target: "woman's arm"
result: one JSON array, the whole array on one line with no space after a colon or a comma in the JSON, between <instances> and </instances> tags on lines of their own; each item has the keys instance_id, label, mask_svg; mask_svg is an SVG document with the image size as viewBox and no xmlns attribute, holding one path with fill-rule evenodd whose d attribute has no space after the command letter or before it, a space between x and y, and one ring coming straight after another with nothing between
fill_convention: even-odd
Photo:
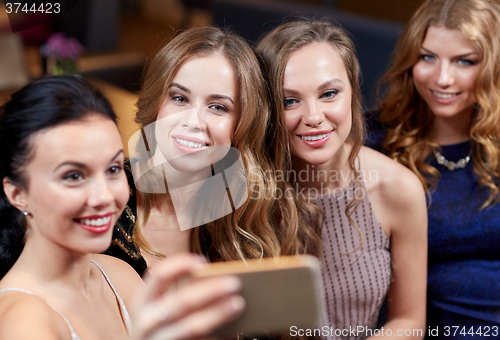
<instances>
[{"instance_id":1,"label":"woman's arm","mask_svg":"<svg viewBox=\"0 0 500 340\"><path fill-rule=\"evenodd\" d=\"M407 339L422 339L425 334L425 317L427 273L427 212L424 191L419 180L410 170L378 153L368 158L367 166L374 165L379 174L378 183L372 184L374 188L369 194L377 217L390 238L391 264L392 270L391 283L387 297L388 307L388 318L386 324L381 328L377 338L382 337L393 339L400 337ZM369 153L375 153L371 149Z\"/></svg>"}]
</instances>

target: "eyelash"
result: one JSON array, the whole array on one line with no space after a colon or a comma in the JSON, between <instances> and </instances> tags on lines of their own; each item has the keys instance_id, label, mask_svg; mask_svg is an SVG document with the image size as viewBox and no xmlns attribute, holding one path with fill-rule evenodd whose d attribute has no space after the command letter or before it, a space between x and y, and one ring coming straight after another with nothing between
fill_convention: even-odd
<instances>
[{"instance_id":1,"label":"eyelash","mask_svg":"<svg viewBox=\"0 0 500 340\"><path fill-rule=\"evenodd\" d=\"M286 108L291 106L298 102L298 100L294 98L290 97L289 98L285 98L284 101L284 107ZM289 101L293 101L293 103L286 103Z\"/></svg>"},{"instance_id":2,"label":"eyelash","mask_svg":"<svg viewBox=\"0 0 500 340\"><path fill-rule=\"evenodd\" d=\"M68 181L74 182L79 181L83 179L83 175L79 172L73 171L68 173L63 176L63 180ZM77 178L73 177L76 175L80 177Z\"/></svg>"},{"instance_id":3,"label":"eyelash","mask_svg":"<svg viewBox=\"0 0 500 340\"><path fill-rule=\"evenodd\" d=\"M472 66L477 64L477 62L467 59L459 59L457 62L462 65L468 66ZM421 59L425 61L434 61L435 57L429 54L420 54L420 59Z\"/></svg>"},{"instance_id":4,"label":"eyelash","mask_svg":"<svg viewBox=\"0 0 500 340\"><path fill-rule=\"evenodd\" d=\"M213 104L208 107L214 110L219 113L222 112L226 113L230 111L223 105L219 104Z\"/></svg>"},{"instance_id":5,"label":"eyelash","mask_svg":"<svg viewBox=\"0 0 500 340\"><path fill-rule=\"evenodd\" d=\"M421 59L425 61L429 61L434 60L434 56L433 56L429 54L421 54L419 55L420 59Z\"/></svg>"},{"instance_id":6,"label":"eyelash","mask_svg":"<svg viewBox=\"0 0 500 340\"><path fill-rule=\"evenodd\" d=\"M75 182L81 181L85 179L85 178L81 172L77 171L72 171L70 172L65 174L62 178L64 181ZM120 174L122 172L123 168L122 166L118 165L114 165L109 168L107 172L112 176L116 176ZM78 178L74 177L78 175Z\"/></svg>"},{"instance_id":7,"label":"eyelash","mask_svg":"<svg viewBox=\"0 0 500 340\"><path fill-rule=\"evenodd\" d=\"M339 90L328 90L326 91L322 94L320 98L332 99L334 97L339 93ZM328 97L325 95L330 94L332 95Z\"/></svg>"},{"instance_id":8,"label":"eyelash","mask_svg":"<svg viewBox=\"0 0 500 340\"><path fill-rule=\"evenodd\" d=\"M220 104L213 104L208 107L214 110L218 113L222 112L226 113L229 112L229 108L228 110L224 105ZM171 98L172 101L182 104L185 104L189 102L188 99L183 96L179 95L172 95Z\"/></svg>"},{"instance_id":9,"label":"eyelash","mask_svg":"<svg viewBox=\"0 0 500 340\"><path fill-rule=\"evenodd\" d=\"M187 98L183 97L185 96L177 95L172 95L171 98L172 101L183 104L188 102Z\"/></svg>"},{"instance_id":10,"label":"eyelash","mask_svg":"<svg viewBox=\"0 0 500 340\"><path fill-rule=\"evenodd\" d=\"M115 165L111 167L110 168L108 171L109 172L113 175L117 175L120 174L123 169L123 167L119 165ZM114 170L111 169L116 169Z\"/></svg>"},{"instance_id":11,"label":"eyelash","mask_svg":"<svg viewBox=\"0 0 500 340\"><path fill-rule=\"evenodd\" d=\"M462 59L458 60L459 63L463 65L470 66L476 65L476 62L468 59Z\"/></svg>"}]
</instances>

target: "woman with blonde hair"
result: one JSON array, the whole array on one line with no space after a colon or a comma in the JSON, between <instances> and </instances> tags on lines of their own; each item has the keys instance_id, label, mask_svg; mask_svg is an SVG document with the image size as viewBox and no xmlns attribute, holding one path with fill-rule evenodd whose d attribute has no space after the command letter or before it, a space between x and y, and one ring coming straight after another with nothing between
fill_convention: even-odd
<instances>
[{"instance_id":1,"label":"woman with blonde hair","mask_svg":"<svg viewBox=\"0 0 500 340\"><path fill-rule=\"evenodd\" d=\"M439 337L463 339L485 336L498 336L500 302L499 275L500 258L497 245L500 241L499 217L500 123L500 3L493 0L427 0L416 12L406 26L395 49L392 65L384 77L385 91L381 104L379 122L374 122L369 143L413 171L419 178L429 198L428 214L429 224L428 313L427 320L431 330L439 329Z\"/></svg>"},{"instance_id":2,"label":"woman with blonde hair","mask_svg":"<svg viewBox=\"0 0 500 340\"><path fill-rule=\"evenodd\" d=\"M132 167L137 178L134 163L140 162L141 174L155 174L141 179L135 178L137 186L137 218L133 238L150 266L161 258L179 252L191 251L205 255L211 261L246 259L317 252L318 237L297 212L295 203L282 197L274 199L276 191L285 192L286 183L276 181L273 175L280 165L272 163L266 149L265 136L269 113L265 84L255 55L246 42L234 34L212 27L192 28L180 34L162 48L148 65L138 102L136 120L141 127L142 142L136 145L137 159L131 158ZM233 202L229 209L206 221L206 215L224 209L224 201L229 195ZM199 178L211 180L220 175L222 185L213 185ZM187 215L181 210L190 204ZM178 201L186 204L179 208Z\"/></svg>"},{"instance_id":3,"label":"woman with blonde hair","mask_svg":"<svg viewBox=\"0 0 500 340\"><path fill-rule=\"evenodd\" d=\"M359 67L353 44L344 31L328 22L318 21L300 21L283 24L266 35L256 47L268 79L274 112L269 128L280 142L274 145L285 145L287 150L280 161L287 165L290 180L300 205L314 203L324 211L324 220L322 230L324 291L326 302L325 325L331 328L323 335L330 338L361 339L378 335L422 338L425 331L426 221L424 193L415 175L384 155L362 146L363 128L359 82ZM388 319L382 330L376 330L380 308L386 295L388 302ZM399 330L413 330L405 333Z\"/></svg>"}]
</instances>

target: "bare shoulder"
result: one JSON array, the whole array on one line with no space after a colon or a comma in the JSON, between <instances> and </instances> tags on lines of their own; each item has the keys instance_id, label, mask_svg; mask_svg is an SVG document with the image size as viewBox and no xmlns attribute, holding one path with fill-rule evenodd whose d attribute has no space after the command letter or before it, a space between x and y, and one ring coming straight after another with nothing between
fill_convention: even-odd
<instances>
[{"instance_id":1,"label":"bare shoulder","mask_svg":"<svg viewBox=\"0 0 500 340\"><path fill-rule=\"evenodd\" d=\"M138 290L142 288L144 284L143 280L131 266L125 262L121 260L111 256L100 254L93 255L93 260L101 267L108 277L120 296L128 307L133 300Z\"/></svg>"},{"instance_id":2,"label":"bare shoulder","mask_svg":"<svg viewBox=\"0 0 500 340\"><path fill-rule=\"evenodd\" d=\"M42 299L36 296L21 292L12 291L0 294L0 339L59 339L66 338L70 335L69 330L61 317Z\"/></svg>"},{"instance_id":3,"label":"bare shoulder","mask_svg":"<svg viewBox=\"0 0 500 340\"><path fill-rule=\"evenodd\" d=\"M369 200L370 200L375 215L379 221L383 230L390 237L397 233L402 233L410 236L414 231L422 235L426 233L427 217L425 194L422 184L411 170L380 153L363 146L359 154L360 164Z\"/></svg>"},{"instance_id":4,"label":"bare shoulder","mask_svg":"<svg viewBox=\"0 0 500 340\"><path fill-rule=\"evenodd\" d=\"M393 160L381 153L367 147L362 147L360 154L360 165L364 175L365 184L369 192L372 191L377 193L377 197L397 205L406 204L410 204L416 201L425 202L425 195L422 184L414 173L409 169Z\"/></svg>"}]
</instances>

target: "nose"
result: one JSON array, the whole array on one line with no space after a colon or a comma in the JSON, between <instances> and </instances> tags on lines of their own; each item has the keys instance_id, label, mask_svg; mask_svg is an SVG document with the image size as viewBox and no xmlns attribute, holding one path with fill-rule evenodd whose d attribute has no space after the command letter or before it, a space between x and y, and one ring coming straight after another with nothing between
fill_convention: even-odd
<instances>
[{"instance_id":1,"label":"nose","mask_svg":"<svg viewBox=\"0 0 500 340\"><path fill-rule=\"evenodd\" d=\"M453 70L450 64L450 63L446 62L446 61L441 63L438 72L436 83L439 87L445 88L453 84L454 78Z\"/></svg>"},{"instance_id":2,"label":"nose","mask_svg":"<svg viewBox=\"0 0 500 340\"><path fill-rule=\"evenodd\" d=\"M316 103L315 102L311 102L306 105L305 111L306 110L303 116L303 122L308 126L312 127L316 127L320 125L323 121L325 117L325 115L323 111L320 106Z\"/></svg>"},{"instance_id":3,"label":"nose","mask_svg":"<svg viewBox=\"0 0 500 340\"><path fill-rule=\"evenodd\" d=\"M89 195L88 202L89 206L93 207L93 208L97 209L109 206L114 200L114 196L113 192L110 187L110 184L103 176L98 178L94 178L90 190L91 191Z\"/></svg>"},{"instance_id":4,"label":"nose","mask_svg":"<svg viewBox=\"0 0 500 340\"><path fill-rule=\"evenodd\" d=\"M182 124L182 126L186 129L191 131L198 132L202 130L202 108L200 105L196 106L192 109L186 110L183 115Z\"/></svg>"}]
</instances>

